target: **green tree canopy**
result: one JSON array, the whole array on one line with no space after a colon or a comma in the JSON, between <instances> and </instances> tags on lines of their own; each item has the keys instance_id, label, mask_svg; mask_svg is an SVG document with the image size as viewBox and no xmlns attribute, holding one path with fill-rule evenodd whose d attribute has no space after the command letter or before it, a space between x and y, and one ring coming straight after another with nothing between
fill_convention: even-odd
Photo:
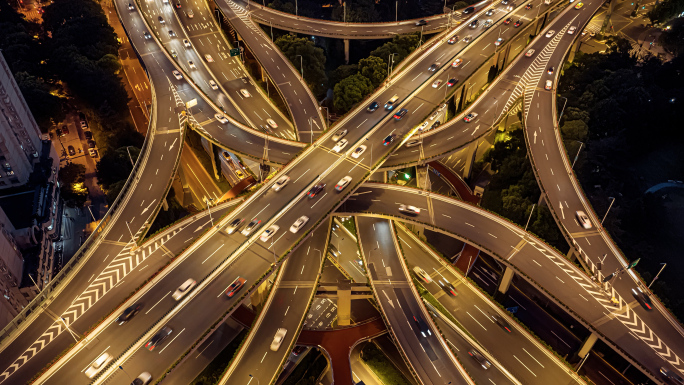
<instances>
[{"instance_id":1,"label":"green tree canopy","mask_svg":"<svg viewBox=\"0 0 684 385\"><path fill-rule=\"evenodd\" d=\"M60 167L59 175L61 195L68 207L82 207L87 199L88 191L84 184L85 178L85 165L74 163L69 163L61 168Z\"/></svg>"},{"instance_id":2,"label":"green tree canopy","mask_svg":"<svg viewBox=\"0 0 684 385\"><path fill-rule=\"evenodd\" d=\"M286 34L277 38L275 43L296 69L301 71L301 67L303 64L304 77L314 93L318 95L324 94L326 90L327 80L325 70L326 57L322 48L315 46L314 42L309 39Z\"/></svg>"},{"instance_id":3,"label":"green tree canopy","mask_svg":"<svg viewBox=\"0 0 684 385\"><path fill-rule=\"evenodd\" d=\"M420 37L419 33L412 33L414 34L398 35L393 37L392 41L386 43L372 51L370 55L378 57L384 60L389 60L390 55L396 53L393 58L396 69L396 65L418 47Z\"/></svg>"},{"instance_id":4,"label":"green tree canopy","mask_svg":"<svg viewBox=\"0 0 684 385\"><path fill-rule=\"evenodd\" d=\"M353 1L349 0L345 0L344 2L334 2L334 8L332 14L332 20L351 22L371 22L382 21L379 13L375 8L375 2L372 0L357 0ZM346 3L346 20L345 17L345 10L343 4Z\"/></svg>"},{"instance_id":5,"label":"green tree canopy","mask_svg":"<svg viewBox=\"0 0 684 385\"><path fill-rule=\"evenodd\" d=\"M338 67L330 73L329 81L330 87L334 88L334 86L342 80L352 75L357 74L359 70L357 64L349 64L347 65L343 64Z\"/></svg>"},{"instance_id":6,"label":"green tree canopy","mask_svg":"<svg viewBox=\"0 0 684 385\"><path fill-rule=\"evenodd\" d=\"M669 29L663 30L659 38L659 42L667 52L671 53L674 56L681 56L684 52L684 17L680 17L672 20L668 24Z\"/></svg>"},{"instance_id":7,"label":"green tree canopy","mask_svg":"<svg viewBox=\"0 0 684 385\"><path fill-rule=\"evenodd\" d=\"M363 100L365 96L371 93L374 88L369 79L362 75L358 74L347 77L340 82L334 87L333 98L333 104L336 110L340 112L344 112L348 111L357 103Z\"/></svg>"},{"instance_id":8,"label":"green tree canopy","mask_svg":"<svg viewBox=\"0 0 684 385\"><path fill-rule=\"evenodd\" d=\"M387 66L386 62L382 59L378 57L374 56L370 56L360 60L358 65L359 73L369 79L374 88L377 88L384 80L387 76Z\"/></svg>"},{"instance_id":9,"label":"green tree canopy","mask_svg":"<svg viewBox=\"0 0 684 385\"><path fill-rule=\"evenodd\" d=\"M584 121L580 120L571 120L565 122L561 128L562 136L567 139L580 141L582 142L586 140L588 131L588 126Z\"/></svg>"},{"instance_id":10,"label":"green tree canopy","mask_svg":"<svg viewBox=\"0 0 684 385\"><path fill-rule=\"evenodd\" d=\"M656 2L656 4L652 10L648 12L647 16L648 16L652 23L661 23L665 22L674 17L681 14L684 10L684 0L665 0L660 2Z\"/></svg>"}]
</instances>

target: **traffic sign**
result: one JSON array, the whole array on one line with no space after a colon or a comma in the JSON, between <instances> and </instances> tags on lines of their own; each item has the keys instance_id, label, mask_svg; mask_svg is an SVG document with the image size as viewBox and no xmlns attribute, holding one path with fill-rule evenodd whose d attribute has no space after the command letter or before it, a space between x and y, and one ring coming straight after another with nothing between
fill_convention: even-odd
<instances>
[{"instance_id":1,"label":"traffic sign","mask_svg":"<svg viewBox=\"0 0 684 385\"><path fill-rule=\"evenodd\" d=\"M240 52L239 48L233 48L232 50L231 48L229 52L231 57L235 56L239 56Z\"/></svg>"},{"instance_id":2,"label":"traffic sign","mask_svg":"<svg viewBox=\"0 0 684 385\"><path fill-rule=\"evenodd\" d=\"M512 314L515 314L517 312L518 308L518 306L513 306L515 307L510 307L505 309Z\"/></svg>"}]
</instances>

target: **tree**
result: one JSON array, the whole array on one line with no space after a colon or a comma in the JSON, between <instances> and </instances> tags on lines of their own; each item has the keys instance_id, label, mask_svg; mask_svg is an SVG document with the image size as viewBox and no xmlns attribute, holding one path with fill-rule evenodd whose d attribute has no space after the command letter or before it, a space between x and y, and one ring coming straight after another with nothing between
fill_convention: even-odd
<instances>
[{"instance_id":1,"label":"tree","mask_svg":"<svg viewBox=\"0 0 684 385\"><path fill-rule=\"evenodd\" d=\"M584 121L580 120L571 120L565 122L561 128L563 138L571 140L576 140L582 142L586 141L588 130L588 126Z\"/></svg>"},{"instance_id":2,"label":"tree","mask_svg":"<svg viewBox=\"0 0 684 385\"><path fill-rule=\"evenodd\" d=\"M350 64L348 65L341 65L334 70L330 74L329 81L329 85L332 89L338 83L342 80L350 76L358 73L358 64Z\"/></svg>"},{"instance_id":3,"label":"tree","mask_svg":"<svg viewBox=\"0 0 684 385\"><path fill-rule=\"evenodd\" d=\"M374 56L370 56L367 58L361 59L358 65L359 73L365 77L369 79L374 88L376 88L384 81L387 76L387 66L386 62L382 59L378 57Z\"/></svg>"},{"instance_id":4,"label":"tree","mask_svg":"<svg viewBox=\"0 0 684 385\"><path fill-rule=\"evenodd\" d=\"M419 33L412 33L414 34L398 35L393 37L392 41L386 43L372 51L370 55L378 57L384 60L386 58L389 60L390 55L395 54L392 60L397 64L406 57L414 50L418 47L420 37Z\"/></svg>"},{"instance_id":5,"label":"tree","mask_svg":"<svg viewBox=\"0 0 684 385\"><path fill-rule=\"evenodd\" d=\"M335 5L331 16L332 20L351 22L373 22L382 20L378 12L375 8L375 2L371 0L357 0L353 2L350 0L346 0L342 2L334 2ZM344 4L346 1L346 16L345 13Z\"/></svg>"},{"instance_id":6,"label":"tree","mask_svg":"<svg viewBox=\"0 0 684 385\"><path fill-rule=\"evenodd\" d=\"M652 10L648 12L647 16L648 16L652 23L662 23L667 21L673 17L680 14L684 11L684 0L665 0L661 2L656 2L656 4Z\"/></svg>"},{"instance_id":7,"label":"tree","mask_svg":"<svg viewBox=\"0 0 684 385\"><path fill-rule=\"evenodd\" d=\"M658 40L665 50L675 56L681 56L684 52L684 18L680 17L672 20L668 25L669 29L663 30Z\"/></svg>"},{"instance_id":8,"label":"tree","mask_svg":"<svg viewBox=\"0 0 684 385\"><path fill-rule=\"evenodd\" d=\"M102 156L96 170L97 174L98 182L106 192L109 203L114 201L123 187L133 168L128 154L127 147L122 147L113 151L109 151ZM134 162L140 154L140 149L135 147L129 147L129 151Z\"/></svg>"},{"instance_id":9,"label":"tree","mask_svg":"<svg viewBox=\"0 0 684 385\"><path fill-rule=\"evenodd\" d=\"M84 186L85 176L85 165L74 163L69 163L61 168L60 169L59 174L61 195L68 207L82 207L87 199L88 195L88 189Z\"/></svg>"},{"instance_id":10,"label":"tree","mask_svg":"<svg viewBox=\"0 0 684 385\"><path fill-rule=\"evenodd\" d=\"M301 67L303 64L304 77L314 93L318 95L325 93L327 80L325 70L326 57L322 48L315 46L314 42L306 38L302 38L287 34L277 38L275 43L282 52L288 58L295 68L301 71Z\"/></svg>"},{"instance_id":11,"label":"tree","mask_svg":"<svg viewBox=\"0 0 684 385\"><path fill-rule=\"evenodd\" d=\"M502 214L507 218L518 224L523 224L526 219L524 215L528 212L528 208L533 203L522 195L525 193L523 187L516 185L512 185L508 188L502 190L501 197L504 211Z\"/></svg>"},{"instance_id":12,"label":"tree","mask_svg":"<svg viewBox=\"0 0 684 385\"><path fill-rule=\"evenodd\" d=\"M51 87L46 84L42 79L25 72L19 72L15 74L15 79L30 109L35 120L43 132L47 132L50 126L55 122L61 121L66 117L63 107L64 100L50 93Z\"/></svg>"},{"instance_id":13,"label":"tree","mask_svg":"<svg viewBox=\"0 0 684 385\"><path fill-rule=\"evenodd\" d=\"M336 110L343 113L350 110L355 104L363 100L365 96L371 93L374 89L369 79L362 75L357 74L348 77L339 82L334 88L333 97L333 104Z\"/></svg>"}]
</instances>

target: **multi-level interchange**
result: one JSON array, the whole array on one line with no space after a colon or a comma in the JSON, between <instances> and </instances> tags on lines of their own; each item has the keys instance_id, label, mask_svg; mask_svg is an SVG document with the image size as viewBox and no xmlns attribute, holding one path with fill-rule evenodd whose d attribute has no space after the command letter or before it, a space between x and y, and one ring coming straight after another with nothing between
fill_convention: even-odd
<instances>
[{"instance_id":1,"label":"multi-level interchange","mask_svg":"<svg viewBox=\"0 0 684 385\"><path fill-rule=\"evenodd\" d=\"M648 312L631 293L647 288L631 270L606 284L604 274L630 265L604 230L577 182L560 139L555 106L555 79L545 73L550 66L560 67L579 35L567 31L582 30L604 2L591 0L579 8L565 0L534 0L531 4L483 1L471 12L457 11L428 19L375 24L343 23L309 19L282 13L250 1L224 0L189 2L115 0L118 15L152 84L154 101L146 143L128 183L99 226L64 270L4 331L0 345L0 384L129 383L142 372L152 380L176 381L184 363L199 356L197 345L250 296L261 296L261 310L246 321L250 332L219 382L223 384L275 383L297 342L317 291L345 292L341 287L323 288L320 274L336 223L332 215L355 217L364 288L352 292L372 299L383 317L377 333L389 332L416 384L586 384L565 360L584 359L598 339L656 383L667 383L662 371L684 376L684 329L655 298ZM427 163L463 150L497 128L502 119L521 111L530 158L543 195L566 239L574 246L567 257L518 226L472 204L419 189L380 183L382 171ZM288 61L257 23L286 30L347 40L381 38L422 30L435 36L395 67L394 74L368 100L331 126L295 66ZM163 200L178 166L185 130L192 128L221 148L281 169L249 195L214 206L211 220L206 213L192 217L142 243L141 239ZM414 229L429 229L457 238L495 257L506 270L497 278L498 294L505 295L515 277L534 287L591 334L570 351L555 355L422 241ZM286 104L291 119L274 106L231 50L216 17L220 18L254 54ZM475 100L457 117L423 134L420 127L444 116L442 83L453 77L463 100ZM350 355L347 346L330 353L333 381L356 383L349 362L334 357ZM451 319L422 299L416 285L418 281L452 312ZM475 95L488 80L477 71L483 64L505 68L480 96ZM491 28L468 28L471 20L493 19ZM349 324L349 311L339 301L340 325ZM521 20L525 29L511 28L505 20ZM375 100L380 105L374 112L366 109ZM382 108L387 100L394 100L392 109Z\"/></svg>"}]
</instances>

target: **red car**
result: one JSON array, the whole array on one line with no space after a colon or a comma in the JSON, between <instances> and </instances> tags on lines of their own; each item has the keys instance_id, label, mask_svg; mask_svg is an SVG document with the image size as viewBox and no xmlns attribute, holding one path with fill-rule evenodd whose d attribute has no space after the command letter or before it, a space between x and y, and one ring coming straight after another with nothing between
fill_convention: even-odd
<instances>
[{"instance_id":1,"label":"red car","mask_svg":"<svg viewBox=\"0 0 684 385\"><path fill-rule=\"evenodd\" d=\"M458 81L458 80L459 79L454 78L450 79L447 83L447 86L450 87L454 86Z\"/></svg>"},{"instance_id":2,"label":"red car","mask_svg":"<svg viewBox=\"0 0 684 385\"><path fill-rule=\"evenodd\" d=\"M309 198L313 198L319 193L323 190L326 185L325 183L319 183L310 189L310 190L307 194L307 195Z\"/></svg>"},{"instance_id":3,"label":"red car","mask_svg":"<svg viewBox=\"0 0 684 385\"><path fill-rule=\"evenodd\" d=\"M521 20L519 20L515 22L514 27L518 27L522 25L523 24Z\"/></svg>"},{"instance_id":4,"label":"red car","mask_svg":"<svg viewBox=\"0 0 684 385\"><path fill-rule=\"evenodd\" d=\"M510 17L508 18L503 22L505 25L509 25L511 23L512 19Z\"/></svg>"},{"instance_id":5,"label":"red car","mask_svg":"<svg viewBox=\"0 0 684 385\"><path fill-rule=\"evenodd\" d=\"M232 298L243 286L246 281L246 279L239 276L229 285L229 286L226 291L226 293L227 297Z\"/></svg>"},{"instance_id":6,"label":"red car","mask_svg":"<svg viewBox=\"0 0 684 385\"><path fill-rule=\"evenodd\" d=\"M532 3L528 3L525 7L526 10L530 10L532 7Z\"/></svg>"}]
</instances>

